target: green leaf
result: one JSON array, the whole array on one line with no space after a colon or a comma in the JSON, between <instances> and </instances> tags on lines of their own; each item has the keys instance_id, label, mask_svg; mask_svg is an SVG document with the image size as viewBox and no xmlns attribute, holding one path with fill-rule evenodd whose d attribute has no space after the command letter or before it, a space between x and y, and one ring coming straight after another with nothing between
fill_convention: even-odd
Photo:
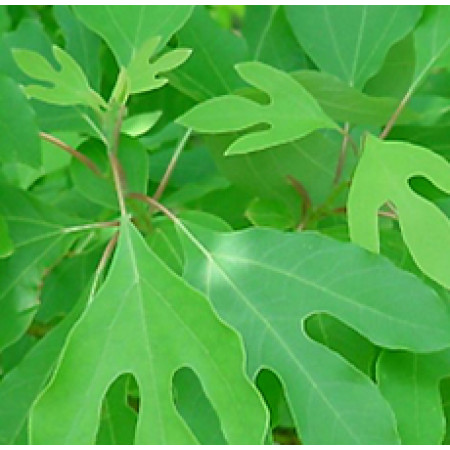
<instances>
[{"instance_id":1,"label":"green leaf","mask_svg":"<svg viewBox=\"0 0 450 450\"><path fill-rule=\"evenodd\" d=\"M20 70L14 60L11 49L16 48L22 48L38 52L43 56L53 62L53 55L51 49L52 42L45 32L42 23L38 20L30 18L24 18L19 24L15 30L4 34L1 38L0 43L0 72L12 78L22 84L31 82L30 78Z\"/></svg>"},{"instance_id":2,"label":"green leaf","mask_svg":"<svg viewBox=\"0 0 450 450\"><path fill-rule=\"evenodd\" d=\"M390 348L405 348L423 352L441 349L450 344L449 312L436 293L410 274L400 271L386 260L349 244L340 243L315 233L283 233L272 230L254 229L231 233L215 233L192 227L182 235L186 259L185 274L188 280L205 292L222 318L237 329L243 336L248 356L248 370L253 377L263 367L273 370L282 380L302 440L305 444L332 443L397 443L396 427L390 410L372 382L347 362L333 352L309 339L305 334L303 321L312 314L322 312L335 317L378 345ZM401 297L408 291L408 302L392 301Z\"/></svg>"},{"instance_id":3,"label":"green leaf","mask_svg":"<svg viewBox=\"0 0 450 450\"><path fill-rule=\"evenodd\" d=\"M123 121L122 128L122 132L128 135L133 137L137 137L148 132L156 123L160 118L162 114L162 111L157 111L135 115L127 118Z\"/></svg>"},{"instance_id":4,"label":"green leaf","mask_svg":"<svg viewBox=\"0 0 450 450\"><path fill-rule=\"evenodd\" d=\"M325 345L341 355L362 372L372 378L375 363L379 355L379 351L377 347L365 338L344 324L333 317L326 314L318 314L309 318L305 324L305 329L309 336L318 342Z\"/></svg>"},{"instance_id":5,"label":"green leaf","mask_svg":"<svg viewBox=\"0 0 450 450\"><path fill-rule=\"evenodd\" d=\"M25 92L31 97L50 103L63 106L74 105L85 105L99 111L106 106L105 101L96 92L91 89L84 73L76 61L65 51L56 46L53 46L53 53L55 58L59 65L58 71L41 55L33 51L22 49L13 49L13 55L15 60L20 69L32 78L51 84L49 88L42 85L30 85L25 88Z\"/></svg>"},{"instance_id":6,"label":"green leaf","mask_svg":"<svg viewBox=\"0 0 450 450\"><path fill-rule=\"evenodd\" d=\"M125 374L116 379L110 387L107 393L102 406L102 412L100 424L97 436L96 445L131 445L134 439L134 435L137 419L137 414L127 403L127 399L129 376Z\"/></svg>"},{"instance_id":7,"label":"green leaf","mask_svg":"<svg viewBox=\"0 0 450 450\"><path fill-rule=\"evenodd\" d=\"M358 91L357 89L350 87L334 76L324 72L306 71L293 72L292 77L296 80L315 98L326 114L336 121L377 126L384 125L392 115L398 106L398 100L391 98L372 97ZM396 122L399 124L411 122L418 117L410 108L403 109Z\"/></svg>"},{"instance_id":8,"label":"green leaf","mask_svg":"<svg viewBox=\"0 0 450 450\"><path fill-rule=\"evenodd\" d=\"M11 22L10 18L8 14L7 7L6 5L0 5L0 33L1 33L9 28L11 24L10 22Z\"/></svg>"},{"instance_id":9,"label":"green leaf","mask_svg":"<svg viewBox=\"0 0 450 450\"><path fill-rule=\"evenodd\" d=\"M193 371L188 368L182 368L174 375L174 392L175 404L179 412L198 438L199 442L203 445L207 444L211 445L222 445L226 444L220 425L220 421L215 411L208 400L197 377Z\"/></svg>"},{"instance_id":10,"label":"green leaf","mask_svg":"<svg viewBox=\"0 0 450 450\"><path fill-rule=\"evenodd\" d=\"M38 167L41 162L41 147L38 135L39 131L36 122L35 114L27 102L23 94L15 83L10 79L0 75L0 160L4 162L16 163L20 162L33 167Z\"/></svg>"},{"instance_id":11,"label":"green leaf","mask_svg":"<svg viewBox=\"0 0 450 450\"><path fill-rule=\"evenodd\" d=\"M379 252L379 242L377 212L384 203L390 201L395 205L403 238L416 264L428 276L445 287L450 289L450 268L448 264L448 256L450 252L450 222L446 215L436 206L414 192L408 184L412 176L424 176L443 192L450 194L450 165L446 160L427 149L403 142L385 142L368 135L363 155L357 167L350 189L347 208L351 240L356 243L374 252Z\"/></svg>"},{"instance_id":12,"label":"green leaf","mask_svg":"<svg viewBox=\"0 0 450 450\"><path fill-rule=\"evenodd\" d=\"M195 107L176 121L199 132L217 133L243 130L259 124L267 124L269 129L253 132L239 138L229 146L226 152L227 155L253 152L284 143L293 141L309 134L315 130L325 128L338 129L337 125L324 113L316 101L300 84L295 82L288 74L258 62L249 62L236 65L236 70L244 80L270 95L270 103L262 105L248 99L234 95L223 96L209 100Z\"/></svg>"},{"instance_id":13,"label":"green leaf","mask_svg":"<svg viewBox=\"0 0 450 450\"><path fill-rule=\"evenodd\" d=\"M164 263L176 273L181 275L184 264L184 257L181 243L173 222L164 217L159 220L154 222L155 227L146 239L152 249ZM179 215L180 218L208 229L219 231L231 231L232 228L224 221L218 217L201 211L182 211Z\"/></svg>"},{"instance_id":14,"label":"green leaf","mask_svg":"<svg viewBox=\"0 0 450 450\"><path fill-rule=\"evenodd\" d=\"M70 225L67 217L52 208L37 201L28 194L4 184L0 184L1 201L0 206L0 215L7 221L10 237L14 244L15 250L11 256L0 260L0 350L15 342L27 329L36 313L41 282L44 274L48 267L54 264L65 254L73 239L66 225Z\"/></svg>"},{"instance_id":15,"label":"green leaf","mask_svg":"<svg viewBox=\"0 0 450 450\"><path fill-rule=\"evenodd\" d=\"M246 41L249 48L249 59L258 61L269 64L279 69L286 71L298 70L309 66L307 58L297 41L286 18L285 12L284 8L278 5L248 5L245 11L245 15L242 28L242 33Z\"/></svg>"},{"instance_id":16,"label":"green leaf","mask_svg":"<svg viewBox=\"0 0 450 450\"><path fill-rule=\"evenodd\" d=\"M36 403L31 416L31 443L92 443L95 437L102 399L110 383L122 373L131 373L136 379L141 393L141 401L135 443L142 444L196 443L195 437L178 414L172 400L171 383L173 374L178 368L189 366L198 374L206 394L221 418L224 435L230 443L260 443L264 436L266 424L264 408L244 372L241 344L235 333L219 321L204 298L168 269L148 248L136 229L128 220L123 220L117 249L107 279L71 333L56 372L48 388ZM244 423L241 419L242 415L248 419Z\"/></svg>"},{"instance_id":17,"label":"green leaf","mask_svg":"<svg viewBox=\"0 0 450 450\"><path fill-rule=\"evenodd\" d=\"M104 177L99 177L92 172L77 159L72 159L70 167L70 172L74 185L79 193L93 202L113 210L118 210L117 196L114 186L112 173L109 165L105 147L102 142L95 140L90 140L79 146L79 151L91 159L103 173ZM118 152L118 158L122 166L126 190L130 192L146 193L149 168L147 152L140 142L128 136L121 136Z\"/></svg>"},{"instance_id":18,"label":"green leaf","mask_svg":"<svg viewBox=\"0 0 450 450\"><path fill-rule=\"evenodd\" d=\"M73 8L78 17L92 30L101 36L107 43L113 52L120 66L127 67L135 54L149 38L159 36L160 40L157 50L161 50L173 34L182 27L189 17L193 7L188 5L124 5L120 6L98 5L75 5Z\"/></svg>"},{"instance_id":19,"label":"green leaf","mask_svg":"<svg viewBox=\"0 0 450 450\"><path fill-rule=\"evenodd\" d=\"M416 58L414 44L414 33L412 32L391 47L387 55L381 68L374 77L367 82L364 88L364 93L375 96L402 98L410 86L413 79L415 68L415 60Z\"/></svg>"},{"instance_id":20,"label":"green leaf","mask_svg":"<svg viewBox=\"0 0 450 450\"><path fill-rule=\"evenodd\" d=\"M426 355L420 355L404 352L383 352L377 366L377 377L382 393L389 402L396 416L399 431L403 444L423 444L434 445L442 443L445 432L445 421L439 389L440 380L450 375L450 350Z\"/></svg>"},{"instance_id":21,"label":"green leaf","mask_svg":"<svg viewBox=\"0 0 450 450\"><path fill-rule=\"evenodd\" d=\"M363 87L369 78L376 74L381 67L390 47L409 33L422 14L422 6L382 6L378 5L366 6L290 6L285 6L287 17L300 44L320 69L337 76L351 86L359 89Z\"/></svg>"},{"instance_id":22,"label":"green leaf","mask_svg":"<svg viewBox=\"0 0 450 450\"><path fill-rule=\"evenodd\" d=\"M68 333L82 312L88 296L86 292L68 316L40 340L36 344L25 356L21 362L1 380L0 385L0 429L0 445L14 444L26 429L29 413L34 402L47 383L52 373Z\"/></svg>"},{"instance_id":23,"label":"green leaf","mask_svg":"<svg viewBox=\"0 0 450 450\"><path fill-rule=\"evenodd\" d=\"M255 226L269 227L282 230L292 228L295 226L295 221L286 205L278 201L271 199L261 199L257 197L249 205L245 214L251 223Z\"/></svg>"},{"instance_id":24,"label":"green leaf","mask_svg":"<svg viewBox=\"0 0 450 450\"><path fill-rule=\"evenodd\" d=\"M208 139L209 146L212 150L215 160L222 173L235 185L258 197L274 199L288 206L294 217L299 216L301 211L301 199L299 194L288 180L289 176L300 182L307 192L314 206L318 206L326 201L332 189L342 138L336 133L332 131L315 132L304 138L263 151L244 155L223 156L223 152L234 136L221 137L217 136ZM355 160L353 154L349 151L343 174L343 180L351 173ZM346 201L344 197L337 199L341 202Z\"/></svg>"},{"instance_id":25,"label":"green leaf","mask_svg":"<svg viewBox=\"0 0 450 450\"><path fill-rule=\"evenodd\" d=\"M53 46L53 54L59 65L59 70L57 70L40 54L30 50L18 49L14 49L12 52L17 65L29 76L36 79L50 84L50 88L42 85L30 85L25 87L25 93L31 97L45 102L63 106L80 105L85 105L99 111L106 106L105 101L94 91L90 87L85 75L76 61L66 52L57 46Z\"/></svg>"},{"instance_id":26,"label":"green leaf","mask_svg":"<svg viewBox=\"0 0 450 450\"><path fill-rule=\"evenodd\" d=\"M422 81L433 66L447 66L450 62L450 32L447 25L450 18L450 6L442 5L430 5L425 7L423 17L416 29L414 33L416 56L416 63L414 77L410 90L413 91Z\"/></svg>"},{"instance_id":27,"label":"green leaf","mask_svg":"<svg viewBox=\"0 0 450 450\"><path fill-rule=\"evenodd\" d=\"M228 94L244 84L234 69L234 65L247 59L247 50L244 40L227 30L223 30L210 16L203 6L197 6L186 24L178 34L179 45L193 50L193 54L184 65L167 75L171 83L179 90L197 101L202 101L223 94Z\"/></svg>"},{"instance_id":28,"label":"green leaf","mask_svg":"<svg viewBox=\"0 0 450 450\"><path fill-rule=\"evenodd\" d=\"M114 229L103 230L101 235L99 230L95 236L95 242L92 247L85 248L86 243L82 239L77 248L73 248L70 254L65 257L45 278L45 282L40 295L40 306L34 319L39 323L46 324L56 323L67 316L74 307L81 297L86 286L93 275L104 250L106 240L112 237ZM88 234L85 239L91 241L94 237Z\"/></svg>"},{"instance_id":29,"label":"green leaf","mask_svg":"<svg viewBox=\"0 0 450 450\"><path fill-rule=\"evenodd\" d=\"M14 250L14 244L9 235L8 225L5 219L0 215L0 259L10 256Z\"/></svg>"},{"instance_id":30,"label":"green leaf","mask_svg":"<svg viewBox=\"0 0 450 450\"><path fill-rule=\"evenodd\" d=\"M100 55L101 42L98 36L92 32L79 21L68 5L54 5L52 9L56 20L60 26L64 35L66 51L76 60L85 73L87 78L94 89L99 89L101 72Z\"/></svg>"},{"instance_id":31,"label":"green leaf","mask_svg":"<svg viewBox=\"0 0 450 450\"><path fill-rule=\"evenodd\" d=\"M161 38L158 36L151 38L147 41L136 51L127 67L127 74L129 78L130 87L129 88L130 94L134 94L148 91L158 89L167 83L169 79L158 76L163 72L167 72L174 69L185 62L193 52L189 49L178 49L172 50L158 57L155 61L149 62L150 58L155 54L159 45Z\"/></svg>"}]
</instances>

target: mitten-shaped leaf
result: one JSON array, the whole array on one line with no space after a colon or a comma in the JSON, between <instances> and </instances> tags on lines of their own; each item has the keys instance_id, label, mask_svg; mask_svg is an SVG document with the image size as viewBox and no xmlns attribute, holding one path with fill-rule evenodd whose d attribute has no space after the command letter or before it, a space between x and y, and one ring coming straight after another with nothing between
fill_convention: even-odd
<instances>
[{"instance_id":1,"label":"mitten-shaped leaf","mask_svg":"<svg viewBox=\"0 0 450 450\"><path fill-rule=\"evenodd\" d=\"M190 239L181 233L186 259L185 276L208 296L222 318L242 333L249 359L249 373L254 376L263 367L269 368L277 373L283 382L302 441L307 444L328 443L393 443L397 441L396 426L390 409L373 383L359 371L329 349L311 340L304 330L304 320L315 313L323 312L340 320L380 346L421 351L439 350L450 344L450 313L435 292L413 276L398 269L385 259L350 244L339 243L316 233L284 233L271 230L254 229L231 233L215 233L190 226Z\"/></svg>"},{"instance_id":2,"label":"mitten-shaped leaf","mask_svg":"<svg viewBox=\"0 0 450 450\"><path fill-rule=\"evenodd\" d=\"M29 96L45 102L60 105L84 105L92 107L94 109L99 110L106 105L101 96L91 89L85 75L79 65L68 53L56 46L53 46L53 53L56 60L60 66L58 70L49 63L50 62L38 53L30 50L20 49L13 50L14 59L21 70L34 79L50 84L49 88L43 85L30 85L25 87L25 91Z\"/></svg>"},{"instance_id":3,"label":"mitten-shaped leaf","mask_svg":"<svg viewBox=\"0 0 450 450\"><path fill-rule=\"evenodd\" d=\"M186 61L191 53L191 49L177 49L169 51L150 63L150 59L156 52L161 39L160 37L152 37L142 45L142 46L133 56L130 63L127 68L127 72L129 79L131 94L148 91L160 88L167 83L168 79L163 77L158 77L159 73L167 72L177 67Z\"/></svg>"},{"instance_id":4,"label":"mitten-shaped leaf","mask_svg":"<svg viewBox=\"0 0 450 450\"><path fill-rule=\"evenodd\" d=\"M325 128L338 129L337 125L325 114L315 99L297 82L289 75L270 66L257 62L248 62L235 65L238 74L246 81L271 96L269 104L263 105L240 96L232 95L227 95L211 99L196 106L176 121L199 132L210 133L238 131L260 124L267 124L268 128L261 131L256 131L239 138L228 147L226 154L236 154L253 152L299 139L315 130Z\"/></svg>"},{"instance_id":5,"label":"mitten-shaped leaf","mask_svg":"<svg viewBox=\"0 0 450 450\"><path fill-rule=\"evenodd\" d=\"M406 352L383 352L377 365L377 379L384 397L388 400L396 416L400 436L403 444L425 444L432 445L441 444L445 434L445 420L440 390L440 384L443 379L450 376L450 349L441 352L420 355Z\"/></svg>"},{"instance_id":6,"label":"mitten-shaped leaf","mask_svg":"<svg viewBox=\"0 0 450 450\"><path fill-rule=\"evenodd\" d=\"M107 279L70 334L58 368L48 388L35 405L31 418L31 438L33 443L82 444L94 443L102 400L110 384L122 373L132 373L136 379L140 390L140 406L135 442L139 444L152 444L195 443L196 439L176 410L172 397L172 377L178 368L188 366L197 373L206 393L221 419L224 435L229 443L262 443L266 425L265 411L260 399L245 374L241 344L236 334L218 319L205 298L167 268L147 246L143 238L129 221L124 219L116 252Z\"/></svg>"},{"instance_id":7,"label":"mitten-shaped leaf","mask_svg":"<svg viewBox=\"0 0 450 450\"><path fill-rule=\"evenodd\" d=\"M352 241L374 252L379 252L378 218L377 213L379 208L389 200L395 205L403 238L414 260L420 269L431 278L446 287L450 289L450 268L449 264L450 244L450 221L438 207L416 193L410 188L409 181L413 176L422 176L427 178L444 192L450 194L450 164L443 158L425 148L402 142L384 142L372 136L368 136L363 154L355 172L348 198L348 215L350 235Z\"/></svg>"},{"instance_id":8,"label":"mitten-shaped leaf","mask_svg":"<svg viewBox=\"0 0 450 450\"><path fill-rule=\"evenodd\" d=\"M191 14L193 7L189 5L113 5L76 5L72 8L84 24L103 38L108 44L115 56L119 65L124 67L128 66L134 55L149 38L156 36L161 37L157 50L161 50L173 34L182 27Z\"/></svg>"}]
</instances>

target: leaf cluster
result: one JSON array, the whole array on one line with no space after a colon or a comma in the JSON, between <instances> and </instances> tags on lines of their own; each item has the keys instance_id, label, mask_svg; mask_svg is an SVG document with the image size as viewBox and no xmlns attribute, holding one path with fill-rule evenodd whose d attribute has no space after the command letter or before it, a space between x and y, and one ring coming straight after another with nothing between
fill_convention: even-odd
<instances>
[{"instance_id":1,"label":"leaf cluster","mask_svg":"<svg viewBox=\"0 0 450 450\"><path fill-rule=\"evenodd\" d=\"M62 6L0 6L0 444L8 444L322 444L443 444L450 442L450 262L450 88L450 7L446 6Z\"/></svg>"}]
</instances>

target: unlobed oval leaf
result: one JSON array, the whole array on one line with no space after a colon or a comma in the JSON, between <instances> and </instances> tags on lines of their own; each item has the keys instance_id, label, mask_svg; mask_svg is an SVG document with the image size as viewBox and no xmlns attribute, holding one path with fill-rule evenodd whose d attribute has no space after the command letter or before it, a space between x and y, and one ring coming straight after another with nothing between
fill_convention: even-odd
<instances>
[{"instance_id":1,"label":"unlobed oval leaf","mask_svg":"<svg viewBox=\"0 0 450 450\"><path fill-rule=\"evenodd\" d=\"M364 85L381 67L390 47L410 32L422 14L422 6L387 6L375 5L351 6L321 5L300 6L289 5L285 7L288 20L300 44L321 70L336 75L351 86L362 89Z\"/></svg>"}]
</instances>

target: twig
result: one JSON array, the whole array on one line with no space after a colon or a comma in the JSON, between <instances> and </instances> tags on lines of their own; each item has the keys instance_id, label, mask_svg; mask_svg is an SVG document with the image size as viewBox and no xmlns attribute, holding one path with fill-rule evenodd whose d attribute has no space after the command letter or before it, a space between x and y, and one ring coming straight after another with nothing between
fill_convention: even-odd
<instances>
[{"instance_id":1,"label":"twig","mask_svg":"<svg viewBox=\"0 0 450 450\"><path fill-rule=\"evenodd\" d=\"M95 163L86 156L54 136L44 132L39 132L39 136L43 139L51 143L65 151L81 162L84 165L97 176L104 178L104 176Z\"/></svg>"},{"instance_id":2,"label":"twig","mask_svg":"<svg viewBox=\"0 0 450 450\"><path fill-rule=\"evenodd\" d=\"M401 101L386 125L379 137L381 139L385 139L390 132L398 118L401 113L410 99L412 95L413 91L413 89L409 89Z\"/></svg>"},{"instance_id":3,"label":"twig","mask_svg":"<svg viewBox=\"0 0 450 450\"><path fill-rule=\"evenodd\" d=\"M398 217L396 213L387 211L379 210L377 213L378 216L383 217L392 218L390 219L398 220ZM331 212L338 214L346 214L347 212L347 208L345 207L338 207L340 208L336 208Z\"/></svg>"},{"instance_id":4,"label":"twig","mask_svg":"<svg viewBox=\"0 0 450 450\"><path fill-rule=\"evenodd\" d=\"M122 128L122 124L126 109L124 105L121 105L116 122L115 123L113 133L113 145L112 149L111 149L114 154L117 155L119 144L121 128Z\"/></svg>"},{"instance_id":5,"label":"twig","mask_svg":"<svg viewBox=\"0 0 450 450\"><path fill-rule=\"evenodd\" d=\"M154 208L160 211L164 214L171 220L176 223L180 222L176 215L163 205L153 198L140 193L129 193L128 197L140 200L147 203L148 204L153 208Z\"/></svg>"},{"instance_id":6,"label":"twig","mask_svg":"<svg viewBox=\"0 0 450 450\"><path fill-rule=\"evenodd\" d=\"M293 176L289 175L286 177L293 187L299 194L302 199L302 210L301 221L299 225L297 226L297 230L302 230L306 222L307 217L307 213L310 208L312 204L311 199L305 187L296 179Z\"/></svg>"},{"instance_id":7,"label":"twig","mask_svg":"<svg viewBox=\"0 0 450 450\"><path fill-rule=\"evenodd\" d=\"M192 132L190 127L183 136L179 142L170 161L162 178L152 198L157 201L160 199L166 188L180 156Z\"/></svg>"},{"instance_id":8,"label":"twig","mask_svg":"<svg viewBox=\"0 0 450 450\"><path fill-rule=\"evenodd\" d=\"M347 121L344 126L344 130L345 132L343 138L340 152L333 182L334 185L337 185L339 183L342 173L347 153L347 149L349 140L349 133L350 125Z\"/></svg>"},{"instance_id":9,"label":"twig","mask_svg":"<svg viewBox=\"0 0 450 450\"><path fill-rule=\"evenodd\" d=\"M349 132L349 128L347 131L346 126L343 127L345 128L339 129L339 130L341 134L345 137L347 137L348 142L351 146L353 150L355 156L358 156L359 152L359 147ZM348 123L344 124L347 125L347 124Z\"/></svg>"},{"instance_id":10,"label":"twig","mask_svg":"<svg viewBox=\"0 0 450 450\"><path fill-rule=\"evenodd\" d=\"M88 304L92 302L94 296L98 286L102 273L105 268L108 261L115 247L118 240L119 234L118 230L112 237L109 241L103 253L95 272L93 281L88 300Z\"/></svg>"}]
</instances>

